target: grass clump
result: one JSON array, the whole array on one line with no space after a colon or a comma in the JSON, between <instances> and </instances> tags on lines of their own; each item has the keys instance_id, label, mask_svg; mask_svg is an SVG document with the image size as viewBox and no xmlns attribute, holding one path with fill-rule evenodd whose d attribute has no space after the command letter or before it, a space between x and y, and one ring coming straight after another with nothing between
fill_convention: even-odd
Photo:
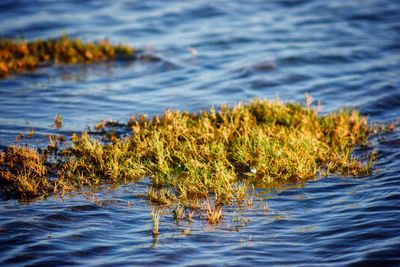
<instances>
[{"instance_id":1,"label":"grass clump","mask_svg":"<svg viewBox=\"0 0 400 267\"><path fill-rule=\"evenodd\" d=\"M28 70L33 70L41 66L51 63L57 64L62 63L69 64L102 62L114 60L118 56L133 56L135 51L132 47L121 45L112 45L106 38L98 43L90 42L84 42L80 39L72 39L65 35L56 39L30 41L22 40L6 39L0 38L0 77L5 77L12 73L16 73Z\"/></svg>"},{"instance_id":2,"label":"grass clump","mask_svg":"<svg viewBox=\"0 0 400 267\"><path fill-rule=\"evenodd\" d=\"M61 128L63 123L63 119L61 115L59 114L57 114L54 121L54 124L56 128Z\"/></svg>"},{"instance_id":3,"label":"grass clump","mask_svg":"<svg viewBox=\"0 0 400 267\"><path fill-rule=\"evenodd\" d=\"M149 177L150 183L148 197L151 202L157 205L175 207L175 217L179 220L186 210L193 217L194 210L200 210L209 223L218 223L222 218L222 206L231 204L248 205L252 201L248 194L250 187L273 187L281 184L306 181L320 175L336 174L356 176L370 174L375 157L363 159L352 156L356 146L366 145L368 136L374 130L367 124L367 119L354 110L343 110L321 116L315 109L300 104L256 99L249 103L240 103L233 107L225 105L195 114L187 112L168 110L162 115L148 119L143 115L133 116L125 126L131 134L118 138L106 131L107 136L113 137L103 142L85 132L73 135L70 144L62 149L49 151L26 147L10 146L0 154L0 184L6 193L19 197L30 197L46 195L52 193L63 193L85 187L91 187L106 183L125 183Z\"/></svg>"},{"instance_id":4,"label":"grass clump","mask_svg":"<svg viewBox=\"0 0 400 267\"><path fill-rule=\"evenodd\" d=\"M153 209L151 213L152 221L153 221L152 232L153 237L157 237L159 233L159 227L161 215L162 215L161 210L157 209Z\"/></svg>"},{"instance_id":5,"label":"grass clump","mask_svg":"<svg viewBox=\"0 0 400 267\"><path fill-rule=\"evenodd\" d=\"M51 182L47 179L48 175L48 170L46 166L45 158L36 150L27 147L11 146L5 152L0 153L0 162L2 168L0 172L2 189L4 190L6 195L15 194L23 198L29 198L48 194L52 187Z\"/></svg>"}]
</instances>

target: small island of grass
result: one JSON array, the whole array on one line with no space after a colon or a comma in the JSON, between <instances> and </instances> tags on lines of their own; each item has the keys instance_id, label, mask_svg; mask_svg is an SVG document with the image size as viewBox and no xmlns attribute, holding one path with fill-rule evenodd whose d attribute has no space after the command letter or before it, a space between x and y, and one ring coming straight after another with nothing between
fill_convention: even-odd
<instances>
[{"instance_id":1,"label":"small island of grass","mask_svg":"<svg viewBox=\"0 0 400 267\"><path fill-rule=\"evenodd\" d=\"M90 188L100 184L137 182L145 177L151 179L147 197L153 204L184 209L189 211L202 210L209 222L214 223L218 222L222 216L221 208L225 205L240 205L249 199L250 188L259 187L272 187L287 183L303 182L321 176L332 174L357 176L370 174L375 158L374 152L363 158L354 157L353 152L357 146L366 146L368 137L372 130L366 119L355 110L342 110L334 113L322 115L308 105L256 99L249 103L241 103L232 107L224 105L199 113L168 110L162 115L147 119L145 115L132 116L127 124L116 124L117 127L124 128L127 134L116 136L104 122L97 127L109 138L102 140L87 133L74 134L69 142L61 147L53 138L46 150L20 145L12 145L0 153L0 185L5 195L22 198L29 198L54 194L61 194L86 187Z\"/></svg>"},{"instance_id":2,"label":"small island of grass","mask_svg":"<svg viewBox=\"0 0 400 267\"><path fill-rule=\"evenodd\" d=\"M33 70L41 66L51 63L57 64L61 63L68 64L89 63L102 62L114 60L118 56L133 56L135 52L134 48L123 45L112 45L108 40L104 39L98 43L92 42L84 42L80 39L72 39L65 35L57 39L41 40L36 40L32 41L8 39L0 38L0 78L8 76L10 74L29 70Z\"/></svg>"}]
</instances>

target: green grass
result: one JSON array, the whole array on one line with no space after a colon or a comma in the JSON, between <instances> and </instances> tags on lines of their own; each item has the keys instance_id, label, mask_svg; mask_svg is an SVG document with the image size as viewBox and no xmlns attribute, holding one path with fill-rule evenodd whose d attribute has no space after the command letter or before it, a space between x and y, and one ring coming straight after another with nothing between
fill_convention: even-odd
<instances>
[{"instance_id":1,"label":"green grass","mask_svg":"<svg viewBox=\"0 0 400 267\"><path fill-rule=\"evenodd\" d=\"M0 38L0 78L8 76L10 74L29 70L33 70L41 66L49 63L53 63L57 64L61 63L66 64L91 63L109 61L113 60L118 56L132 57L135 52L134 48L123 45L112 45L108 40L104 39L98 43L90 42L84 42L80 39L72 39L65 35L57 39L39 40L32 41L9 39Z\"/></svg>"},{"instance_id":2,"label":"green grass","mask_svg":"<svg viewBox=\"0 0 400 267\"><path fill-rule=\"evenodd\" d=\"M73 135L70 142L62 150L53 139L48 149L43 150L14 144L0 154L0 185L6 195L23 198L61 194L86 187L94 187L101 184L111 184L135 182L149 176L151 182L148 193L148 198L153 204L179 208L175 210L175 217L179 219L187 212L193 218L193 210L200 210L209 223L218 223L223 217L222 209L224 205L251 205L250 188L255 187L269 188L289 183L303 182L314 178L331 174L347 176L369 175L377 154L373 153L363 160L354 156L353 151L358 146L367 146L368 136L374 130L367 122L367 118L362 116L355 110L343 110L320 116L317 111L311 108L309 100L306 106L300 104L256 99L249 103L240 103L232 107L225 105L198 113L191 113L183 111L167 110L164 114L149 119L144 115L132 116L128 123L118 127L126 127L131 134L120 138L105 128L105 122L100 126L108 138L102 141L85 132Z\"/></svg>"}]
</instances>

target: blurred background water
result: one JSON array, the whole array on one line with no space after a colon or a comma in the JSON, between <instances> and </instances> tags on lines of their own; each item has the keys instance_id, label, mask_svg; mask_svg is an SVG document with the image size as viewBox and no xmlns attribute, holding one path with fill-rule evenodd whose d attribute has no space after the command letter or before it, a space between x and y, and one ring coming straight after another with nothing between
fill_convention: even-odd
<instances>
[{"instance_id":1,"label":"blurred background water","mask_svg":"<svg viewBox=\"0 0 400 267\"><path fill-rule=\"evenodd\" d=\"M35 129L39 136L35 141L39 146L49 133L67 133L86 130L102 119L127 121L131 114L146 113L151 116L170 108L184 109L195 112L213 105L250 100L255 97L279 98L285 101L304 101L305 92L321 101L325 113L344 107L356 107L373 122L396 122L400 114L400 2L395 0L263 1L259 0L241 1L156 1L77 1L1 0L0 5L0 36L32 39L57 37L64 33L87 40L99 40L107 37L114 43L130 44L141 50L141 58L135 61L95 65L49 67L0 80L0 148L12 144L19 133ZM0 266L52 266L167 265L177 266L216 265L239 266L247 265L344 266L400 266L400 133L396 131L371 140L373 148L379 151L378 172L369 177L347 178L333 176L299 185L293 185L266 192L256 199L252 209L226 207L223 224L210 226L196 217L189 236L182 234L187 225L175 223L170 213L162 217L159 240L152 240L149 203L143 197L147 187L146 181L113 189L105 187L87 198L78 193L62 200L54 197L29 203L16 200L0 200ZM57 113L64 117L64 128L56 130L51 125ZM266 214L262 208L266 202L272 210Z\"/></svg>"}]
</instances>

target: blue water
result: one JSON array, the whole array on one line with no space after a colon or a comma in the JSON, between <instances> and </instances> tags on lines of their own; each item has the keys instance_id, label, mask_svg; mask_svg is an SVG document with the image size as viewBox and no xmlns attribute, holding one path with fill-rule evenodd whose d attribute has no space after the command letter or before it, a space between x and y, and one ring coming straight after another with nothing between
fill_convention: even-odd
<instances>
[{"instance_id":1,"label":"blue water","mask_svg":"<svg viewBox=\"0 0 400 267\"><path fill-rule=\"evenodd\" d=\"M108 36L112 42L130 44L140 49L141 56L137 61L107 64L75 66L52 66L0 80L0 148L12 144L19 133L35 129L38 135L28 142L39 146L44 143L49 133L69 133L93 127L100 119L126 120L134 113L148 113L151 117L169 107L196 111L223 103L233 103L258 97L279 98L285 101L304 101L305 92L321 101L325 113L344 107L356 107L373 122L396 122L400 115L400 4L398 0L253 1L67 1L1 0L0 5L0 35L4 37L24 37L30 39L57 37L64 33L87 40L99 40ZM149 181L112 188L104 187L86 197L80 192L61 199L56 197L30 202L15 200L0 200L0 266L156 266L160 265L183 266L251 266L255 265L312 266L400 266L400 135L398 127L394 132L371 139L371 146L379 152L377 172L370 176L356 178L330 177L268 191L260 190L252 208L225 207L223 223L211 227L198 215L190 226L185 222L177 225L169 212L161 218L159 239L153 240L151 233L150 205L144 197ZM51 125L57 113L64 117L64 128L57 130ZM263 204L269 205L271 212L263 211ZM190 227L190 236L182 233Z\"/></svg>"}]
</instances>

